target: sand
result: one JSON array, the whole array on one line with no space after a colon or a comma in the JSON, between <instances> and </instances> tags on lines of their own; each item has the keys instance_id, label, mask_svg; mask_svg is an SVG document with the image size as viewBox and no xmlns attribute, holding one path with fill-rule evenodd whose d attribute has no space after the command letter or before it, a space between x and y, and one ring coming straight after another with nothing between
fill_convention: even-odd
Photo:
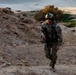
<instances>
[{"instance_id":1,"label":"sand","mask_svg":"<svg viewBox=\"0 0 76 75\"><path fill-rule=\"evenodd\" d=\"M76 14L76 7L59 7L59 9L67 13Z\"/></svg>"}]
</instances>

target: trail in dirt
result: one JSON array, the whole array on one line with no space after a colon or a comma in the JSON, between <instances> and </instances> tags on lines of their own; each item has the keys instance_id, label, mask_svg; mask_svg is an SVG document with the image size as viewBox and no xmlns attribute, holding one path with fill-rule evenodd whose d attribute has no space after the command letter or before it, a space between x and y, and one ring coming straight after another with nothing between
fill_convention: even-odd
<instances>
[{"instance_id":1,"label":"trail in dirt","mask_svg":"<svg viewBox=\"0 0 76 75\"><path fill-rule=\"evenodd\" d=\"M57 65L56 68L57 69L56 72L53 72L50 68L49 66L43 66L29 67L15 66L6 67L1 69L0 70L0 75L76 75L76 66L72 65L66 66L68 65Z\"/></svg>"}]
</instances>

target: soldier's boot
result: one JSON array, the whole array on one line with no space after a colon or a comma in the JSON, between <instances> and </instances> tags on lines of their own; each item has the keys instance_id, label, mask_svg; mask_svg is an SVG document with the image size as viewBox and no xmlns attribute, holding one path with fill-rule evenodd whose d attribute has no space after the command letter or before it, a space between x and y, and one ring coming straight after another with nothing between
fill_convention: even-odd
<instances>
[{"instance_id":1,"label":"soldier's boot","mask_svg":"<svg viewBox=\"0 0 76 75\"><path fill-rule=\"evenodd\" d=\"M50 55L50 60L51 60L49 65L51 68L52 64L52 59Z\"/></svg>"},{"instance_id":2,"label":"soldier's boot","mask_svg":"<svg viewBox=\"0 0 76 75\"><path fill-rule=\"evenodd\" d=\"M56 71L55 67L56 61L53 61L52 59L51 69L54 73Z\"/></svg>"},{"instance_id":3,"label":"soldier's boot","mask_svg":"<svg viewBox=\"0 0 76 75\"><path fill-rule=\"evenodd\" d=\"M52 61L51 59L52 63L52 71L55 72L56 71L55 66L57 58L57 56L52 56Z\"/></svg>"},{"instance_id":4,"label":"soldier's boot","mask_svg":"<svg viewBox=\"0 0 76 75\"><path fill-rule=\"evenodd\" d=\"M51 69L54 73L56 71L55 66L55 64L52 64L52 67Z\"/></svg>"},{"instance_id":5,"label":"soldier's boot","mask_svg":"<svg viewBox=\"0 0 76 75\"><path fill-rule=\"evenodd\" d=\"M51 67L52 66L52 62L50 62L49 66Z\"/></svg>"},{"instance_id":6,"label":"soldier's boot","mask_svg":"<svg viewBox=\"0 0 76 75\"><path fill-rule=\"evenodd\" d=\"M51 71L56 72L56 69L55 68L51 68Z\"/></svg>"},{"instance_id":7,"label":"soldier's boot","mask_svg":"<svg viewBox=\"0 0 76 75\"><path fill-rule=\"evenodd\" d=\"M48 54L47 53L46 58L50 59L50 55Z\"/></svg>"},{"instance_id":8,"label":"soldier's boot","mask_svg":"<svg viewBox=\"0 0 76 75\"><path fill-rule=\"evenodd\" d=\"M52 63L52 68L55 69L55 64Z\"/></svg>"}]
</instances>

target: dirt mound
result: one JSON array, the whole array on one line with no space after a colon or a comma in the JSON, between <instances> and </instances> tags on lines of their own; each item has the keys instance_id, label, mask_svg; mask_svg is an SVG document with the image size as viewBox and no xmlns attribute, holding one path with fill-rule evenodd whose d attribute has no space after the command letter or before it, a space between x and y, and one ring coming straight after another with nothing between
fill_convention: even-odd
<instances>
[{"instance_id":1,"label":"dirt mound","mask_svg":"<svg viewBox=\"0 0 76 75\"><path fill-rule=\"evenodd\" d=\"M3 14L13 14L14 12L10 9L12 8L7 7L5 8L0 8L0 13Z\"/></svg>"},{"instance_id":2,"label":"dirt mound","mask_svg":"<svg viewBox=\"0 0 76 75\"><path fill-rule=\"evenodd\" d=\"M14 11L12 15L11 11L12 12L10 8L3 8L5 9L1 8L0 11L0 13L4 13L6 14L2 14L0 18L0 44L4 44L15 45L19 45L29 43L27 44L31 43L29 44L34 43L38 43L39 41L39 31L40 33L38 26L41 24L37 24L35 20L31 17L30 17L23 15L25 13L14 13Z\"/></svg>"}]
</instances>

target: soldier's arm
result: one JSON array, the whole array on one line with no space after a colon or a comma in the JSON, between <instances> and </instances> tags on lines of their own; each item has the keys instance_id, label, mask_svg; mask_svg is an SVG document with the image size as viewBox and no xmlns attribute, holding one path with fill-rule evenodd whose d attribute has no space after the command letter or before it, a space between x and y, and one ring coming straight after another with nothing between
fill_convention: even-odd
<instances>
[{"instance_id":1,"label":"soldier's arm","mask_svg":"<svg viewBox=\"0 0 76 75\"><path fill-rule=\"evenodd\" d=\"M46 27L45 23L42 23L41 27L41 31L45 36L46 34Z\"/></svg>"},{"instance_id":2,"label":"soldier's arm","mask_svg":"<svg viewBox=\"0 0 76 75\"><path fill-rule=\"evenodd\" d=\"M43 23L41 26L41 38L44 40L46 40L46 25Z\"/></svg>"},{"instance_id":3,"label":"soldier's arm","mask_svg":"<svg viewBox=\"0 0 76 75\"><path fill-rule=\"evenodd\" d=\"M62 45L63 40L62 37L62 31L60 27L61 26L57 26L56 30L57 32L58 40L58 44L61 45Z\"/></svg>"}]
</instances>

